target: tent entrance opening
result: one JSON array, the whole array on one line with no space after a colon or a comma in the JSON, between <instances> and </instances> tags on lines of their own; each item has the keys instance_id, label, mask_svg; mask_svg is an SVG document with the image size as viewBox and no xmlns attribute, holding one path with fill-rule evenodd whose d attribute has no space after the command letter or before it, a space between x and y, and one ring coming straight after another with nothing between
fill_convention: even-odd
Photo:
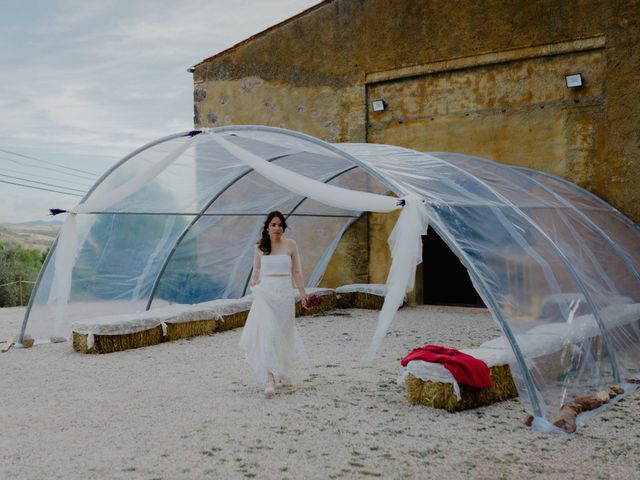
<instances>
[{"instance_id":1,"label":"tent entrance opening","mask_svg":"<svg viewBox=\"0 0 640 480\"><path fill-rule=\"evenodd\" d=\"M447 245L433 229L429 227L428 234L422 237L423 259L422 277L423 283L423 303L434 305L447 305L481 307L485 306L482 300L476 291L469 277L467 270Z\"/></svg>"}]
</instances>

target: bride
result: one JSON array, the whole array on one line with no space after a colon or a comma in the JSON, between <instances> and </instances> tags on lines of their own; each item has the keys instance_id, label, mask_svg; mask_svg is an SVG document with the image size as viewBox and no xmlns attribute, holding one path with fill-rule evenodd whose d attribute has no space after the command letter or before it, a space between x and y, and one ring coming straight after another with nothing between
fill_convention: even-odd
<instances>
[{"instance_id":1,"label":"bride","mask_svg":"<svg viewBox=\"0 0 640 480\"><path fill-rule=\"evenodd\" d=\"M260 240L256 244L254 255L253 271L250 283L254 298L247 320L241 335L239 344L258 381L265 382L265 396L269 399L275 392L276 384L285 385L292 377L297 357L304 354L304 348L295 324L295 305L292 287L292 278L300 293L303 308L307 308L307 300L302 273L301 263L296 243L293 239L285 238L284 233L287 227L284 215L277 210L269 213L264 223Z\"/></svg>"}]
</instances>

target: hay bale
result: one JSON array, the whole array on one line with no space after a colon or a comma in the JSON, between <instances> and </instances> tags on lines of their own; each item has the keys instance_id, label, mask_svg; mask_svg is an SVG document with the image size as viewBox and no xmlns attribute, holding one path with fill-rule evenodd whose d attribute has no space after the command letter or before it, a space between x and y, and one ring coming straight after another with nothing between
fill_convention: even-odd
<instances>
[{"instance_id":1,"label":"hay bale","mask_svg":"<svg viewBox=\"0 0 640 480\"><path fill-rule=\"evenodd\" d=\"M340 293L336 295L337 299L337 308L353 308L353 305L355 292L343 292L345 293Z\"/></svg>"},{"instance_id":2,"label":"hay bale","mask_svg":"<svg viewBox=\"0 0 640 480\"><path fill-rule=\"evenodd\" d=\"M220 318L215 320L215 330L216 332L239 328L244 326L249 312L248 310L243 310L235 313L224 315Z\"/></svg>"},{"instance_id":3,"label":"hay bale","mask_svg":"<svg viewBox=\"0 0 640 480\"><path fill-rule=\"evenodd\" d=\"M489 368L493 387L487 389L475 388L459 383L461 398L460 402L456 397L451 383L424 381L408 373L405 383L408 401L413 404L425 405L434 408L444 409L450 412L461 411L494 403L516 397L518 394L508 365L497 365Z\"/></svg>"},{"instance_id":4,"label":"hay bale","mask_svg":"<svg viewBox=\"0 0 640 480\"><path fill-rule=\"evenodd\" d=\"M295 308L295 316L302 316L311 315L329 310L336 308L337 304L337 299L336 295L334 291L328 291L326 292L320 292L314 294L319 296L321 300L321 303L317 305L311 306L307 309L303 309L302 306L301 301L296 301Z\"/></svg>"},{"instance_id":5,"label":"hay bale","mask_svg":"<svg viewBox=\"0 0 640 480\"><path fill-rule=\"evenodd\" d=\"M338 297L338 308L355 308L381 310L384 303L386 291L386 285L382 284L353 284L351 285L346 285L336 288L336 293ZM406 305L407 300L406 296L402 305Z\"/></svg>"},{"instance_id":6,"label":"hay bale","mask_svg":"<svg viewBox=\"0 0 640 480\"><path fill-rule=\"evenodd\" d=\"M336 288L336 293L339 297L338 304L339 308L356 308L380 310L384 302L386 289L386 285L382 284L352 284L343 286Z\"/></svg>"},{"instance_id":7,"label":"hay bale","mask_svg":"<svg viewBox=\"0 0 640 480\"><path fill-rule=\"evenodd\" d=\"M180 339L204 335L210 335L216 332L217 326L215 319L211 318L212 319L197 320L182 322L166 322L166 328L167 326L165 341L174 341Z\"/></svg>"},{"instance_id":8,"label":"hay bale","mask_svg":"<svg viewBox=\"0 0 640 480\"><path fill-rule=\"evenodd\" d=\"M89 349L88 346L88 338L90 334L73 331L73 349L81 353L100 354L109 353L148 346L155 345L161 342L163 337L162 325L159 325L150 329L132 333L120 334L94 334L93 346Z\"/></svg>"},{"instance_id":9,"label":"hay bale","mask_svg":"<svg viewBox=\"0 0 640 480\"><path fill-rule=\"evenodd\" d=\"M354 292L353 295L352 302L353 308L370 309L377 310L381 310L386 297L382 296L364 292Z\"/></svg>"},{"instance_id":10,"label":"hay bale","mask_svg":"<svg viewBox=\"0 0 640 480\"><path fill-rule=\"evenodd\" d=\"M158 344L163 340L163 321L169 316L166 312L160 315L157 311L149 311L142 314L134 313L93 317L75 322L71 326L74 350L83 353L108 353Z\"/></svg>"}]
</instances>

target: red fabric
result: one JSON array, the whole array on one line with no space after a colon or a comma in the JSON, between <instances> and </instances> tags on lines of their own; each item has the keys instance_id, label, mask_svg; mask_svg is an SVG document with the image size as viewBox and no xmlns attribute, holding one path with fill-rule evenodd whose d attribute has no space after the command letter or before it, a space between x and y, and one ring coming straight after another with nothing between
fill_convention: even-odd
<instances>
[{"instance_id":1,"label":"red fabric","mask_svg":"<svg viewBox=\"0 0 640 480\"><path fill-rule=\"evenodd\" d=\"M435 345L426 345L422 347L413 350L404 358L401 361L402 366L406 366L411 360L421 360L433 363L440 363L449 370L457 382L478 388L491 388L491 379L489 369L486 363L474 357L457 350Z\"/></svg>"}]
</instances>

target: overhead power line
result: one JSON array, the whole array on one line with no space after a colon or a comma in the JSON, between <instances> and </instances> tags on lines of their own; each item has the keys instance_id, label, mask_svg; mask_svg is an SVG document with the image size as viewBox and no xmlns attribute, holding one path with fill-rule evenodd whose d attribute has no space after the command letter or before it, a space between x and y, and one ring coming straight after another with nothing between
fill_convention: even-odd
<instances>
[{"instance_id":1,"label":"overhead power line","mask_svg":"<svg viewBox=\"0 0 640 480\"><path fill-rule=\"evenodd\" d=\"M88 174L93 176L98 177L99 175L93 172L89 172L84 170L77 169L53 162L42 160L35 157L30 156L22 154L8 150L0 148L0 152L2 152L31 160L47 164L49 165L53 165L77 172Z\"/></svg>"},{"instance_id":2,"label":"overhead power line","mask_svg":"<svg viewBox=\"0 0 640 480\"><path fill-rule=\"evenodd\" d=\"M3 159L24 167L36 168L48 171L51 171L74 177L75 178L81 178L86 180L95 181L95 177L91 177L75 173L70 173L63 170L57 169L53 167L47 167L40 165L29 164L19 161L15 159L9 158L0 155L0 159Z\"/></svg>"},{"instance_id":3,"label":"overhead power line","mask_svg":"<svg viewBox=\"0 0 640 480\"><path fill-rule=\"evenodd\" d=\"M41 178L52 181L60 181L85 187L87 189L91 187L92 183L87 183L79 182L71 180L56 178L54 178L49 175L47 176L34 174L29 172L25 172L8 169L4 168L0 168L0 171L11 174L26 175L30 177L37 178Z\"/></svg>"},{"instance_id":4,"label":"overhead power line","mask_svg":"<svg viewBox=\"0 0 640 480\"><path fill-rule=\"evenodd\" d=\"M2 180L0 178L0 183L2 183L14 185L29 188L57 193L62 194L80 197L84 196L82 195L68 192L58 191L56 190L39 187L28 185L21 184L19 183Z\"/></svg>"},{"instance_id":5,"label":"overhead power line","mask_svg":"<svg viewBox=\"0 0 640 480\"><path fill-rule=\"evenodd\" d=\"M41 182L36 181L25 178L8 175L0 174L0 177L10 178L12 179L19 180L46 186L65 189L83 193L87 191L64 186L60 185L53 184Z\"/></svg>"}]
</instances>

